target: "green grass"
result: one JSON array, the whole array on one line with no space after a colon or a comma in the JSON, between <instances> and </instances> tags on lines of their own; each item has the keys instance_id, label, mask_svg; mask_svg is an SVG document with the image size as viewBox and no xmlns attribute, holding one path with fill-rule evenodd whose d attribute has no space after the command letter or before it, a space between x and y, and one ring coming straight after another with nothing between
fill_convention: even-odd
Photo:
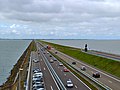
<instances>
[{"instance_id":1,"label":"green grass","mask_svg":"<svg viewBox=\"0 0 120 90\"><path fill-rule=\"evenodd\" d=\"M107 72L120 78L120 62L109 59L108 59L101 57L93 55L88 54L81 52L81 50L77 48L69 47L56 44L45 42L42 41L42 42L50 45L60 51L64 53L77 59L82 61L95 67Z\"/></svg>"}]
</instances>

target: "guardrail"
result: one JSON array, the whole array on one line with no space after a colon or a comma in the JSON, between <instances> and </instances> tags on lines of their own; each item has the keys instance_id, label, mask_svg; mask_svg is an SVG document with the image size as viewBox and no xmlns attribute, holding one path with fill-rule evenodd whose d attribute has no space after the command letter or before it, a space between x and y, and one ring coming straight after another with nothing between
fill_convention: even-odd
<instances>
[{"instance_id":1,"label":"guardrail","mask_svg":"<svg viewBox=\"0 0 120 90\"><path fill-rule=\"evenodd\" d=\"M44 57L45 61L45 62L49 68L49 69L51 72L53 76L60 88L60 90L67 90L62 82L52 67L48 60L45 56L41 51L41 49L40 52L41 52L43 57Z\"/></svg>"},{"instance_id":2,"label":"guardrail","mask_svg":"<svg viewBox=\"0 0 120 90\"><path fill-rule=\"evenodd\" d=\"M86 72L79 70L71 65L67 63L70 67L81 73L83 75L91 80L97 84L101 87L106 90L113 90L111 88L99 81L88 74Z\"/></svg>"},{"instance_id":3,"label":"guardrail","mask_svg":"<svg viewBox=\"0 0 120 90\"><path fill-rule=\"evenodd\" d=\"M31 56L30 54L30 58L28 71L27 77L26 88L25 90L29 90L29 82L31 70Z\"/></svg>"}]
</instances>

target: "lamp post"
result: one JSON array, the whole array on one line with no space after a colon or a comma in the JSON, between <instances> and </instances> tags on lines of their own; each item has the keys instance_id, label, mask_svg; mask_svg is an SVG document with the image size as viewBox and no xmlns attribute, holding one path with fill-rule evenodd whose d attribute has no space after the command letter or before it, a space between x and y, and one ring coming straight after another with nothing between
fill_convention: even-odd
<instances>
[{"instance_id":1,"label":"lamp post","mask_svg":"<svg viewBox=\"0 0 120 90\"><path fill-rule=\"evenodd\" d=\"M19 90L21 90L21 71L23 71L23 69L21 67L19 70Z\"/></svg>"}]
</instances>

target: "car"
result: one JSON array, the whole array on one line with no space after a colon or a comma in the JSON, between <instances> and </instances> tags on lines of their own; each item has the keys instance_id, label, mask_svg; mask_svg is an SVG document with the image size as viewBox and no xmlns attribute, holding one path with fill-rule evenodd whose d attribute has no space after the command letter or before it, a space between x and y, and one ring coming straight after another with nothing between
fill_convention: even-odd
<instances>
[{"instance_id":1,"label":"car","mask_svg":"<svg viewBox=\"0 0 120 90\"><path fill-rule=\"evenodd\" d=\"M54 62L53 59L50 59L50 63L53 63Z\"/></svg>"},{"instance_id":2,"label":"car","mask_svg":"<svg viewBox=\"0 0 120 90\"><path fill-rule=\"evenodd\" d=\"M77 62L72 62L73 65L77 64L75 63Z\"/></svg>"},{"instance_id":3,"label":"car","mask_svg":"<svg viewBox=\"0 0 120 90\"><path fill-rule=\"evenodd\" d=\"M38 80L40 79L36 80L33 80L32 82L33 86L35 83L41 82L42 84L43 80L43 79Z\"/></svg>"},{"instance_id":4,"label":"car","mask_svg":"<svg viewBox=\"0 0 120 90\"><path fill-rule=\"evenodd\" d=\"M100 73L99 72L95 72L94 74L93 72L93 77L98 78L100 78Z\"/></svg>"},{"instance_id":5,"label":"car","mask_svg":"<svg viewBox=\"0 0 120 90\"><path fill-rule=\"evenodd\" d=\"M51 57L52 57L52 55L48 55Z\"/></svg>"},{"instance_id":6,"label":"car","mask_svg":"<svg viewBox=\"0 0 120 90\"><path fill-rule=\"evenodd\" d=\"M38 81L36 80L42 81L42 77L33 77L32 81Z\"/></svg>"},{"instance_id":7,"label":"car","mask_svg":"<svg viewBox=\"0 0 120 90\"><path fill-rule=\"evenodd\" d=\"M49 52L46 53L49 54Z\"/></svg>"},{"instance_id":8,"label":"car","mask_svg":"<svg viewBox=\"0 0 120 90\"><path fill-rule=\"evenodd\" d=\"M36 72L38 73L34 73L33 76L34 77L43 77L43 73L41 72Z\"/></svg>"},{"instance_id":9,"label":"car","mask_svg":"<svg viewBox=\"0 0 120 90\"><path fill-rule=\"evenodd\" d=\"M40 84L41 85L33 86L33 89L31 90L44 90L44 85Z\"/></svg>"},{"instance_id":10,"label":"car","mask_svg":"<svg viewBox=\"0 0 120 90\"><path fill-rule=\"evenodd\" d=\"M55 58L52 60L57 61L57 59Z\"/></svg>"},{"instance_id":11,"label":"car","mask_svg":"<svg viewBox=\"0 0 120 90\"><path fill-rule=\"evenodd\" d=\"M82 71L85 71L86 69L85 65L84 67L83 65L81 68Z\"/></svg>"},{"instance_id":12,"label":"car","mask_svg":"<svg viewBox=\"0 0 120 90\"><path fill-rule=\"evenodd\" d=\"M63 66L63 64L61 63L59 63L59 66Z\"/></svg>"},{"instance_id":13,"label":"car","mask_svg":"<svg viewBox=\"0 0 120 90\"><path fill-rule=\"evenodd\" d=\"M64 68L64 72L68 72L70 71L66 68Z\"/></svg>"},{"instance_id":14,"label":"car","mask_svg":"<svg viewBox=\"0 0 120 90\"><path fill-rule=\"evenodd\" d=\"M57 52L54 53L57 54Z\"/></svg>"},{"instance_id":15,"label":"car","mask_svg":"<svg viewBox=\"0 0 120 90\"><path fill-rule=\"evenodd\" d=\"M33 59L33 63L34 62L36 63L40 61L36 59Z\"/></svg>"},{"instance_id":16,"label":"car","mask_svg":"<svg viewBox=\"0 0 120 90\"><path fill-rule=\"evenodd\" d=\"M33 68L33 73L41 72L41 69L37 68L35 68L34 70Z\"/></svg>"},{"instance_id":17,"label":"car","mask_svg":"<svg viewBox=\"0 0 120 90\"><path fill-rule=\"evenodd\" d=\"M72 88L74 85L71 80L70 78L68 81L67 79L67 84L65 85L69 88Z\"/></svg>"},{"instance_id":18,"label":"car","mask_svg":"<svg viewBox=\"0 0 120 90\"><path fill-rule=\"evenodd\" d=\"M35 82L33 85L41 84L44 85L44 82L42 82L38 81L40 82Z\"/></svg>"}]
</instances>

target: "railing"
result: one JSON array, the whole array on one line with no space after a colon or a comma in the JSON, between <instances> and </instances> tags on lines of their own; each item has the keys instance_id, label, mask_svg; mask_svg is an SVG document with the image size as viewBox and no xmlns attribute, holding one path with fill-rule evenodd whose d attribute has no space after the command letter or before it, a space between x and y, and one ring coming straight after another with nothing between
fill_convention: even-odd
<instances>
[{"instance_id":1,"label":"railing","mask_svg":"<svg viewBox=\"0 0 120 90\"><path fill-rule=\"evenodd\" d=\"M58 85L60 89L61 90L67 90L62 82L52 67L48 60L42 52L41 52L43 57L44 57L45 62L49 68L49 69L51 72ZM40 49L40 51L41 51L41 50Z\"/></svg>"},{"instance_id":2,"label":"railing","mask_svg":"<svg viewBox=\"0 0 120 90\"><path fill-rule=\"evenodd\" d=\"M30 54L30 58L28 71L27 77L26 88L25 90L29 90L30 85L29 84L30 77L31 69L31 63L32 59L31 61L31 56Z\"/></svg>"},{"instance_id":3,"label":"railing","mask_svg":"<svg viewBox=\"0 0 120 90\"><path fill-rule=\"evenodd\" d=\"M91 80L101 87L106 90L113 90L111 88L99 81L91 76L85 72L77 69L78 68L73 67L72 65L67 63L70 67L79 72L83 75Z\"/></svg>"}]
</instances>

